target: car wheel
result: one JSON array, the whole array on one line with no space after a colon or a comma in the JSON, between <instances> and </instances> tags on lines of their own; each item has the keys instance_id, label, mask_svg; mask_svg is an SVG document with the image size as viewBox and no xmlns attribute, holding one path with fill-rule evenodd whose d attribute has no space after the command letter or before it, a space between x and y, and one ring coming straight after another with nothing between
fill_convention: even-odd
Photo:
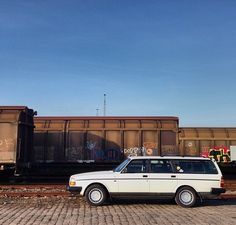
<instances>
[{"instance_id":1,"label":"car wheel","mask_svg":"<svg viewBox=\"0 0 236 225\"><path fill-rule=\"evenodd\" d=\"M191 207L195 205L197 200L197 196L195 190L189 187L183 187L179 189L176 194L175 199L176 203L181 206L184 207Z\"/></svg>"},{"instance_id":2,"label":"car wheel","mask_svg":"<svg viewBox=\"0 0 236 225\"><path fill-rule=\"evenodd\" d=\"M102 205L107 199L107 191L100 185L92 185L86 190L85 195L86 201L90 204L96 206Z\"/></svg>"}]
</instances>

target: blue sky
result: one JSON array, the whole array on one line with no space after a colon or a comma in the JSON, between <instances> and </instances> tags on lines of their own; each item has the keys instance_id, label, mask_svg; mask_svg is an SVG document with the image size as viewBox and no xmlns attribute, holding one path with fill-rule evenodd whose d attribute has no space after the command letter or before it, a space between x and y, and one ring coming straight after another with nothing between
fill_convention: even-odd
<instances>
[{"instance_id":1,"label":"blue sky","mask_svg":"<svg viewBox=\"0 0 236 225\"><path fill-rule=\"evenodd\" d=\"M0 0L0 67L1 89L0 105L25 105L38 111L38 115L43 116L94 116L98 107L99 115L103 115L103 93L107 94L107 106L106 115L111 116L178 116L180 120L180 126L236 126L236 14L236 1L232 0L144 0L69 0Z\"/></svg>"}]
</instances>

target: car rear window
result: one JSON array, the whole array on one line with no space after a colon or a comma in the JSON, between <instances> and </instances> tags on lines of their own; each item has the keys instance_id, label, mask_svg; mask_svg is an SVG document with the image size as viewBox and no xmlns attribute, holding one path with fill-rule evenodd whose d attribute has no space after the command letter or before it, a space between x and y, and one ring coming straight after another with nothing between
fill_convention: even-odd
<instances>
[{"instance_id":1,"label":"car rear window","mask_svg":"<svg viewBox=\"0 0 236 225\"><path fill-rule=\"evenodd\" d=\"M213 162L209 160L173 160L173 163L176 170L176 172L183 173L204 174L218 174L218 172Z\"/></svg>"}]
</instances>

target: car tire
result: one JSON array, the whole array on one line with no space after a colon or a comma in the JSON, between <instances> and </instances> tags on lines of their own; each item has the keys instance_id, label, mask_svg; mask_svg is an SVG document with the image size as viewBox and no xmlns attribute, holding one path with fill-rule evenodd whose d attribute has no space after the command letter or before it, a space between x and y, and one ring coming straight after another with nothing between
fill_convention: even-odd
<instances>
[{"instance_id":1,"label":"car tire","mask_svg":"<svg viewBox=\"0 0 236 225\"><path fill-rule=\"evenodd\" d=\"M192 207L196 204L197 198L197 197L196 193L194 189L190 187L183 187L179 189L176 193L175 200L177 204L183 207Z\"/></svg>"},{"instance_id":2,"label":"car tire","mask_svg":"<svg viewBox=\"0 0 236 225\"><path fill-rule=\"evenodd\" d=\"M90 205L97 206L103 205L107 199L107 192L105 188L100 185L95 184L90 186L89 186L85 193L85 196L86 200Z\"/></svg>"}]
</instances>

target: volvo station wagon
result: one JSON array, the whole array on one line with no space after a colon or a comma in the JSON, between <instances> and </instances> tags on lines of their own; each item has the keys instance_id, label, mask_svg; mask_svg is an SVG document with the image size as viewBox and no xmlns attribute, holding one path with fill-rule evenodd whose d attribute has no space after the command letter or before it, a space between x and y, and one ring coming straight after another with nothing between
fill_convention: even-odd
<instances>
[{"instance_id":1,"label":"volvo station wagon","mask_svg":"<svg viewBox=\"0 0 236 225\"><path fill-rule=\"evenodd\" d=\"M129 157L122 163L112 171L105 171L76 174L71 176L67 188L68 191L85 197L88 203L92 205L97 206L104 204L107 200L111 200L115 198L124 198L129 199L133 198L154 199L174 199L179 206L186 207L191 207L195 205L197 200L212 199L225 192L222 174L216 162L212 159L200 157L171 157L153 156L149 157L145 156L140 156L138 157Z\"/></svg>"}]
</instances>

